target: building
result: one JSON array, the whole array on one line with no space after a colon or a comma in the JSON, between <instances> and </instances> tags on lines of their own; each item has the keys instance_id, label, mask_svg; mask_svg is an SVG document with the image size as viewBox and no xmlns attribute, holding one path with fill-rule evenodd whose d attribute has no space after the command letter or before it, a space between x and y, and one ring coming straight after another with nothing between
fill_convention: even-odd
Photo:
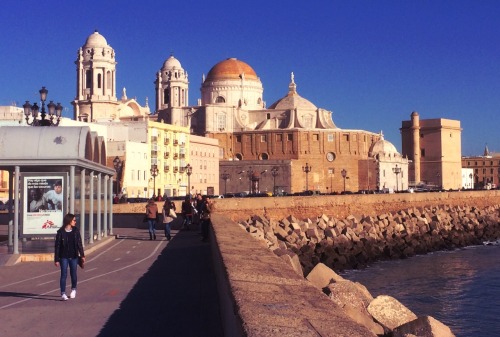
<instances>
[{"instance_id":1,"label":"building","mask_svg":"<svg viewBox=\"0 0 500 337\"><path fill-rule=\"evenodd\" d=\"M96 31L86 39L85 44L79 49L76 63L76 96L72 104L74 108L74 119L79 121L90 122L95 122L115 120L140 120L146 118L150 113L147 97L144 108L134 99L128 99L125 88L122 89L122 98L118 100L116 94L116 62L114 49L110 46L102 35Z\"/></svg>"},{"instance_id":2,"label":"building","mask_svg":"<svg viewBox=\"0 0 500 337\"><path fill-rule=\"evenodd\" d=\"M360 170L360 163L369 159L369 152L375 142L380 139L380 135L369 131L340 129L333 122L331 111L316 107L313 103L299 95L293 73L285 96L267 108L263 96L263 86L254 69L244 62L235 58L230 58L218 63L211 68L206 77L202 77L201 96L196 106L189 106L187 100L189 93L187 73L178 60L171 55L164 63L156 77L156 108L159 122L189 127L193 134L218 139L220 149L220 171L233 177L250 172L249 181L259 182L269 176L269 172L264 178L251 177L256 173L267 172L275 166L280 173L280 188L290 193L311 189L323 192L342 191L347 178L340 177L341 170L348 172L348 190L355 191L369 185L370 176ZM255 193L261 190L261 184L251 183L239 186L233 185L240 182L221 178L219 183L232 191L242 188L249 193Z\"/></svg>"},{"instance_id":3,"label":"building","mask_svg":"<svg viewBox=\"0 0 500 337\"><path fill-rule=\"evenodd\" d=\"M486 146L482 156L472 156L462 157L462 167L472 169L472 172L469 172L470 178L474 183L474 187L482 189L487 188L494 188L500 186L500 153L492 152L489 151L488 146Z\"/></svg>"},{"instance_id":4,"label":"building","mask_svg":"<svg viewBox=\"0 0 500 337\"><path fill-rule=\"evenodd\" d=\"M412 112L410 121L403 121L401 129L402 145L402 152L403 156L407 156L411 163L409 167L409 180L411 186L416 186L422 184L440 189L460 189L462 185L461 138L461 132L460 121L439 118L435 119L420 120L418 112Z\"/></svg>"}]
</instances>

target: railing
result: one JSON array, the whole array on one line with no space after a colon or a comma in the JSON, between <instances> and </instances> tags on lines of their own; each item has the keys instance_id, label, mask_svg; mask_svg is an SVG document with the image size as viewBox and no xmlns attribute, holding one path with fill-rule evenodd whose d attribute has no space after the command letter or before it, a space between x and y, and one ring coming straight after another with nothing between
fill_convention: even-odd
<instances>
[{"instance_id":1,"label":"railing","mask_svg":"<svg viewBox=\"0 0 500 337\"><path fill-rule=\"evenodd\" d=\"M173 170L174 173L177 173L179 171L179 167L175 166Z\"/></svg>"},{"instance_id":2,"label":"railing","mask_svg":"<svg viewBox=\"0 0 500 337\"><path fill-rule=\"evenodd\" d=\"M178 155L176 152L173 156L173 159L176 160L177 160L179 156Z\"/></svg>"},{"instance_id":3,"label":"railing","mask_svg":"<svg viewBox=\"0 0 500 337\"><path fill-rule=\"evenodd\" d=\"M169 138L165 138L164 141L164 145L168 145L170 143L170 139Z\"/></svg>"},{"instance_id":4,"label":"railing","mask_svg":"<svg viewBox=\"0 0 500 337\"><path fill-rule=\"evenodd\" d=\"M171 168L167 165L168 166L164 166L164 172L168 172L170 169Z\"/></svg>"},{"instance_id":5,"label":"railing","mask_svg":"<svg viewBox=\"0 0 500 337\"><path fill-rule=\"evenodd\" d=\"M178 140L174 140L173 143L174 146L177 146L178 144Z\"/></svg>"},{"instance_id":6,"label":"railing","mask_svg":"<svg viewBox=\"0 0 500 337\"><path fill-rule=\"evenodd\" d=\"M168 159L170 154L169 152L165 152L164 155L164 159Z\"/></svg>"}]
</instances>

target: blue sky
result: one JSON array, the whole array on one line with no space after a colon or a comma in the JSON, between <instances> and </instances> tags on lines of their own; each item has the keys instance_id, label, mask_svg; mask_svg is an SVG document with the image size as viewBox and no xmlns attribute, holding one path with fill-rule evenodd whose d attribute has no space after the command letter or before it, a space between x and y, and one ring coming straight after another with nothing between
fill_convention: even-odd
<instances>
[{"instance_id":1,"label":"blue sky","mask_svg":"<svg viewBox=\"0 0 500 337\"><path fill-rule=\"evenodd\" d=\"M286 94L293 70L299 94L319 107L333 111L333 120L339 128L360 129L376 132L383 131L386 138L401 150L400 126L402 120L408 120L412 111L418 111L421 119L438 118L456 119L462 121L462 155L480 155L486 143L491 151L500 152L498 132L500 101L500 1L447 1L365 0L339 1L333 0L303 1L257 0L244 2L219 0L203 1L162 1L158 0L126 1L107 0L65 1L3 0L0 4L1 39L0 48L0 105L23 104L25 100L36 101L40 87L45 85L49 91L48 99L59 101L69 110L64 115L73 116L71 102L76 97L76 52L96 28L116 51L117 67L117 96L125 86L128 97L135 97L142 105L147 98L154 110L154 83L156 73L171 53L177 58L190 76L190 103L195 104L200 95L201 78L216 63L230 57L236 57L253 67L264 85L264 99L268 106Z\"/></svg>"}]
</instances>

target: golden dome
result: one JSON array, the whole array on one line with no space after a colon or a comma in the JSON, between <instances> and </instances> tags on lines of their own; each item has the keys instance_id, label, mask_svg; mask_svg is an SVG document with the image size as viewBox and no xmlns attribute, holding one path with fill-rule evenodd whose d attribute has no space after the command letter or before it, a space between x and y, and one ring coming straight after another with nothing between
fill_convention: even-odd
<instances>
[{"instance_id":1,"label":"golden dome","mask_svg":"<svg viewBox=\"0 0 500 337\"><path fill-rule=\"evenodd\" d=\"M242 74L244 74L245 79L258 80L258 78L254 70L246 63L235 58L229 58L225 60L220 62L213 66L206 77L206 81L212 81L230 79L240 79Z\"/></svg>"}]
</instances>

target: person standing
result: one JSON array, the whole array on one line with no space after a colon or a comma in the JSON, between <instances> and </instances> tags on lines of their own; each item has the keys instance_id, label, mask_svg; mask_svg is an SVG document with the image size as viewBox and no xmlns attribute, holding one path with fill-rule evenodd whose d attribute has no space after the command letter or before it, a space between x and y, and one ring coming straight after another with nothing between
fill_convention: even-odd
<instances>
[{"instance_id":1,"label":"person standing","mask_svg":"<svg viewBox=\"0 0 500 337\"><path fill-rule=\"evenodd\" d=\"M191 197L190 195L186 195L184 200L181 205L181 211L183 218L183 228L187 230L190 230L189 226L192 222L193 205L192 205L191 201Z\"/></svg>"},{"instance_id":2,"label":"person standing","mask_svg":"<svg viewBox=\"0 0 500 337\"><path fill-rule=\"evenodd\" d=\"M201 224L202 240L204 242L208 241L209 233L209 228L211 221L211 213L213 208L212 205L211 200L205 196L203 196L201 204L202 204L201 208L200 217Z\"/></svg>"},{"instance_id":3,"label":"person standing","mask_svg":"<svg viewBox=\"0 0 500 337\"><path fill-rule=\"evenodd\" d=\"M62 191L62 182L61 180L57 180L54 184L53 189L48 191L44 193L43 198L44 202L47 206L49 210L57 210L62 211L63 196Z\"/></svg>"},{"instance_id":4,"label":"person standing","mask_svg":"<svg viewBox=\"0 0 500 337\"><path fill-rule=\"evenodd\" d=\"M174 203L167 197L165 200L162 211L163 218L163 222L165 226L165 236L169 242L171 239L171 223L174 219L175 218L171 215L171 211L175 212L176 208Z\"/></svg>"},{"instance_id":5,"label":"person standing","mask_svg":"<svg viewBox=\"0 0 500 337\"><path fill-rule=\"evenodd\" d=\"M158 208L153 198L150 198L146 207L146 214L148 225L150 240L156 240L156 221L158 213Z\"/></svg>"},{"instance_id":6,"label":"person standing","mask_svg":"<svg viewBox=\"0 0 500 337\"><path fill-rule=\"evenodd\" d=\"M201 210L203 206L203 199L201 194L197 194L194 203L194 215L192 219L195 226L196 227L200 225L201 221L200 217L201 213Z\"/></svg>"},{"instance_id":7,"label":"person standing","mask_svg":"<svg viewBox=\"0 0 500 337\"><path fill-rule=\"evenodd\" d=\"M71 289L70 298L76 298L77 280L77 268L79 256L85 262L85 258L82 241L79 229L76 226L76 218L74 214L68 213L63 217L63 225L57 232L55 242L55 250L54 254L55 266L61 268L60 283L60 288L62 300L67 301L68 297L66 294L66 285L68 265L70 270L71 284Z\"/></svg>"}]
</instances>

